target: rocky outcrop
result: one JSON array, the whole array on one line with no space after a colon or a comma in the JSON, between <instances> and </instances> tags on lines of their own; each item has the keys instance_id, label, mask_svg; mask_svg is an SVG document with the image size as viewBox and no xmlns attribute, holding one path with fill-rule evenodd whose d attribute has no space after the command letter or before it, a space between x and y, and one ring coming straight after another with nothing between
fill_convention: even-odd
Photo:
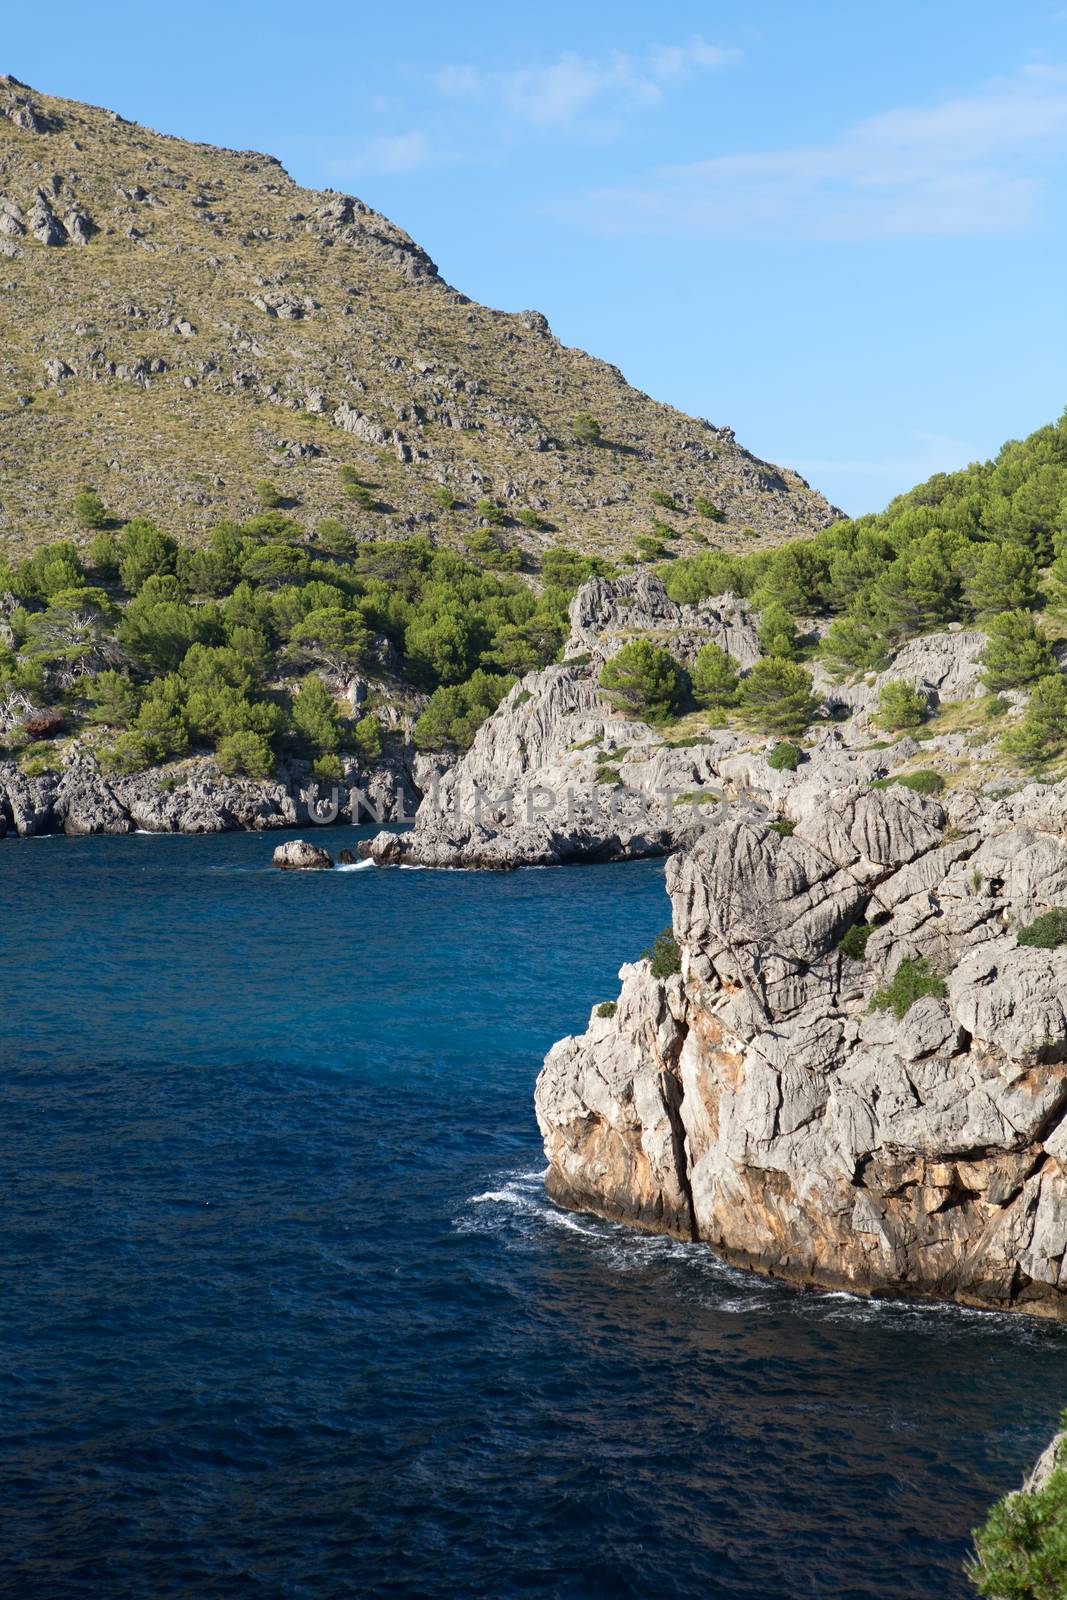
<instances>
[{"instance_id":1,"label":"rocky outcrop","mask_svg":"<svg viewBox=\"0 0 1067 1600\"><path fill-rule=\"evenodd\" d=\"M930 1296L1067 1318L1067 950L1021 947L1017 930L1067 897L1067 785L1030 788L1000 804L965 795L944 805L906 790L851 786L831 791L784 836L753 812L725 815L667 863L681 971L661 981L645 962L624 968L617 1009L550 1051L537 1084L536 1106L549 1164L547 1187L559 1202L705 1242L729 1261L802 1284ZM898 1015L871 1005L905 962L923 959L945 979ZM871 926L863 961L844 954L839 941L856 924Z\"/></svg>"},{"instance_id":2,"label":"rocky outcrop","mask_svg":"<svg viewBox=\"0 0 1067 1600\"><path fill-rule=\"evenodd\" d=\"M0 762L0 817L9 831L23 837L55 832L77 835L141 832L213 833L237 830L266 830L304 825L402 820L412 817L420 796L409 766L401 760L389 760L366 772L349 758L340 785L316 784L305 764L296 764L268 782L224 776L209 757L132 775L103 774L91 752L76 742L67 748L61 769L29 777L13 762Z\"/></svg>"},{"instance_id":3,"label":"rocky outcrop","mask_svg":"<svg viewBox=\"0 0 1067 1600\"><path fill-rule=\"evenodd\" d=\"M718 814L723 801L752 803L767 816L795 823L818 814L827 791L883 779L916 755L921 747L910 738L872 744L868 720L883 682L897 675L924 682L932 699L966 698L981 692L977 657L983 635L948 631L907 644L885 674L848 686L835 685L824 672L822 690L848 717L834 721L828 709L805 735L803 757L795 770L776 770L768 760L776 740L738 730L695 728L686 742L614 709L598 688L599 668L632 637L652 638L689 664L709 640L730 653L743 675L759 656L758 632L747 604L727 595L692 606L672 602L658 576L642 572L584 584L570 606L570 635L563 664L530 674L517 684L478 732L470 749L441 782L427 784L414 829L398 842L387 833L368 850L380 864L501 868L662 855L691 842ZM924 744L925 760L953 747L951 736Z\"/></svg>"},{"instance_id":4,"label":"rocky outcrop","mask_svg":"<svg viewBox=\"0 0 1067 1600\"><path fill-rule=\"evenodd\" d=\"M680 661L690 663L702 645L710 641L731 654L742 668L752 667L760 652L758 632L747 605L728 593L690 606L670 600L661 578L642 570L613 579L593 578L580 589L570 607L570 635L564 652L569 658L585 654L598 666L636 635L652 635Z\"/></svg>"},{"instance_id":5,"label":"rocky outcrop","mask_svg":"<svg viewBox=\"0 0 1067 1600\"><path fill-rule=\"evenodd\" d=\"M275 867L284 870L319 870L333 868L334 862L328 851L303 839L289 840L275 849L273 853L272 862Z\"/></svg>"}]
</instances>

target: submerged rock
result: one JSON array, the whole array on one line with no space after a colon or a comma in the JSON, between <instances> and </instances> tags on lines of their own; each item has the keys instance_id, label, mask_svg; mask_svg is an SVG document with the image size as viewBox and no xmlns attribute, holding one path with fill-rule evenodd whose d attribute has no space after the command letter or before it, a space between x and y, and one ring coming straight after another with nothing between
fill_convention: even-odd
<instances>
[{"instance_id":1,"label":"submerged rock","mask_svg":"<svg viewBox=\"0 0 1067 1600\"><path fill-rule=\"evenodd\" d=\"M328 851L303 839L289 840L275 848L272 859L274 866L281 869L306 870L326 869L334 867L333 860Z\"/></svg>"}]
</instances>

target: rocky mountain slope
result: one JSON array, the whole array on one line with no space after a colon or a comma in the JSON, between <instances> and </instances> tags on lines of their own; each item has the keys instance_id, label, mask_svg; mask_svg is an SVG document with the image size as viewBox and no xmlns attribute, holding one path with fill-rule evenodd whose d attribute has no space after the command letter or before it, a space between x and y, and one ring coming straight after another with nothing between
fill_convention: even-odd
<instances>
[{"instance_id":1,"label":"rocky mountain slope","mask_svg":"<svg viewBox=\"0 0 1067 1600\"><path fill-rule=\"evenodd\" d=\"M478 306L443 282L429 256L397 227L352 196L302 189L271 156L183 142L130 123L114 112L49 97L4 76L0 90L0 541L11 555L70 528L70 495L83 481L94 485L117 520L149 515L177 534L198 534L223 517L247 518L258 480L271 479L307 522L341 514L381 536L387 524L432 524L447 542L459 542L480 500L493 500L511 516L513 542L532 549L559 540L610 555L658 519L672 534L689 537L700 497L714 542L734 546L748 529L775 540L825 525L833 510L796 475L754 458L724 429L656 403L627 384L618 369L559 343L537 311L508 314ZM358 470L386 511L356 513L338 477L342 464ZM579 413L600 424L601 442L574 436ZM446 486L458 503L454 512L440 505Z\"/></svg>"}]
</instances>

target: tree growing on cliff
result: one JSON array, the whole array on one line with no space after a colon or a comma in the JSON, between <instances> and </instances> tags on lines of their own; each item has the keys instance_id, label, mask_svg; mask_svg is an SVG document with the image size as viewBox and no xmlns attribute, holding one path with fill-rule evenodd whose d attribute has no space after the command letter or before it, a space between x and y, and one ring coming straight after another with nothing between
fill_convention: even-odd
<instances>
[{"instance_id":1,"label":"tree growing on cliff","mask_svg":"<svg viewBox=\"0 0 1067 1600\"><path fill-rule=\"evenodd\" d=\"M764 655L775 656L785 659L795 659L797 647L796 627L792 616L784 606L777 602L770 602L765 606L762 614L759 632L760 649Z\"/></svg>"},{"instance_id":2,"label":"tree growing on cliff","mask_svg":"<svg viewBox=\"0 0 1067 1600\"><path fill-rule=\"evenodd\" d=\"M694 662L691 675L693 696L701 707L713 712L720 712L737 704L739 677L736 664L731 656L714 642L708 641L698 652Z\"/></svg>"},{"instance_id":3,"label":"tree growing on cliff","mask_svg":"<svg viewBox=\"0 0 1067 1600\"><path fill-rule=\"evenodd\" d=\"M1004 753L1028 763L1036 763L1046 758L1059 748L1067 734L1067 682L1060 673L1052 673L1039 679L1034 686L1024 717L1002 735L1001 746Z\"/></svg>"},{"instance_id":4,"label":"tree growing on cliff","mask_svg":"<svg viewBox=\"0 0 1067 1600\"><path fill-rule=\"evenodd\" d=\"M880 691L877 711L874 719L879 727L887 731L896 732L917 727L924 721L928 713L927 699L912 685L902 678L885 683Z\"/></svg>"},{"instance_id":5,"label":"tree growing on cliff","mask_svg":"<svg viewBox=\"0 0 1067 1600\"><path fill-rule=\"evenodd\" d=\"M371 636L359 613L346 610L341 606L329 606L313 610L294 627L290 636L290 647L295 655L339 675L354 670L364 658L371 641Z\"/></svg>"},{"instance_id":6,"label":"tree growing on cliff","mask_svg":"<svg viewBox=\"0 0 1067 1600\"><path fill-rule=\"evenodd\" d=\"M517 681L512 677L478 670L464 684L439 687L431 696L424 711L415 724L414 737L417 748L423 750L468 749L478 729Z\"/></svg>"},{"instance_id":7,"label":"tree growing on cliff","mask_svg":"<svg viewBox=\"0 0 1067 1600\"><path fill-rule=\"evenodd\" d=\"M819 702L814 695L811 675L797 663L778 657L761 657L741 684L740 698L742 707L750 721L762 731L786 734L800 734L815 717Z\"/></svg>"},{"instance_id":8,"label":"tree growing on cliff","mask_svg":"<svg viewBox=\"0 0 1067 1600\"><path fill-rule=\"evenodd\" d=\"M981 660L983 669L982 678L987 687L995 691L1023 686L1056 671L1056 662L1048 643L1030 611L1010 608L990 619L987 629L987 642Z\"/></svg>"},{"instance_id":9,"label":"tree growing on cliff","mask_svg":"<svg viewBox=\"0 0 1067 1600\"><path fill-rule=\"evenodd\" d=\"M308 675L292 700L291 723L298 740L309 752L320 756L336 752L340 742L341 720L335 700L319 676L313 673Z\"/></svg>"},{"instance_id":10,"label":"tree growing on cliff","mask_svg":"<svg viewBox=\"0 0 1067 1600\"><path fill-rule=\"evenodd\" d=\"M646 640L634 639L602 665L599 677L600 687L612 704L621 710L655 720L666 719L677 707L685 688L685 677L681 668L667 650Z\"/></svg>"},{"instance_id":11,"label":"tree growing on cliff","mask_svg":"<svg viewBox=\"0 0 1067 1600\"><path fill-rule=\"evenodd\" d=\"M995 1504L982 1528L975 1531L975 1554L966 1571L978 1594L989 1600L1060 1600L1067 1592L1067 1460L1062 1442L1052 1472L1039 1487L1009 1494ZM1067 1412L1060 1417L1060 1430L1067 1430Z\"/></svg>"}]
</instances>

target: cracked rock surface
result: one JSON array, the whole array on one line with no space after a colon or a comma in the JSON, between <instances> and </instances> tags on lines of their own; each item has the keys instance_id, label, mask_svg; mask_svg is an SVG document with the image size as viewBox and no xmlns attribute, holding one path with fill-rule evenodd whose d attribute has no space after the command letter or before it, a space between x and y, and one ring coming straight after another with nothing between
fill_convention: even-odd
<instances>
[{"instance_id":1,"label":"cracked rock surface","mask_svg":"<svg viewBox=\"0 0 1067 1600\"><path fill-rule=\"evenodd\" d=\"M1002 804L961 796L956 812L905 789L872 790L854 785L830 792L784 838L756 815L728 816L670 859L666 870L682 972L661 982L644 961L623 968L616 1012L551 1050L536 1085L536 1108L549 1164L548 1190L560 1203L705 1242L726 1259L797 1283L932 1296L1057 1318L1066 1317L1067 1187L1067 950L1020 947L1017 930L1066 896L1067 792L1031 786ZM926 995L898 1018L869 1004L904 959L926 956L945 976L945 996ZM843 955L837 944L850 924L873 923L863 963Z\"/></svg>"}]
</instances>

